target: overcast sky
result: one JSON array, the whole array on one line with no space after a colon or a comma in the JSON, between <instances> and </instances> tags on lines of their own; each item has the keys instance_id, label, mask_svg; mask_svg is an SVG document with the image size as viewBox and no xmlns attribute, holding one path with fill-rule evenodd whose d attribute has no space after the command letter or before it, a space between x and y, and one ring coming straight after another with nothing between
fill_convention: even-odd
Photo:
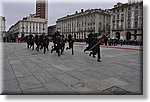
<instances>
[{"instance_id":1,"label":"overcast sky","mask_svg":"<svg viewBox=\"0 0 150 102\"><path fill-rule=\"evenodd\" d=\"M66 15L75 13L75 11L80 11L82 9L86 10L87 9L95 8L99 8L103 9L112 8L114 4L116 4L118 2L126 3L129 1L127 0L93 0L52 0L48 0L48 24L51 25L55 24L57 19L61 17L66 16ZM6 29L7 31L9 27L14 24L19 20L28 15L31 14L35 13L36 9L36 0L30 0L30 3L29 0L5 0L1 0L2 10L4 12L0 13L0 15L7 17L6 18Z\"/></svg>"}]
</instances>

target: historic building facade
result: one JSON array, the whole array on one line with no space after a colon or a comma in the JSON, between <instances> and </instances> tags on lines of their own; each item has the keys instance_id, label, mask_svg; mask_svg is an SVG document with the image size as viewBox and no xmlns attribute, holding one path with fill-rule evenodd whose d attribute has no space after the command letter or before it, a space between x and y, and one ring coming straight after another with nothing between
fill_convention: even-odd
<instances>
[{"instance_id":1,"label":"historic building facade","mask_svg":"<svg viewBox=\"0 0 150 102\"><path fill-rule=\"evenodd\" d=\"M25 17L21 20L20 20L14 25L9 28L8 33L10 35L14 37L23 37L30 34L36 35L35 34L41 35L42 34L47 34L47 24L48 26L47 21L48 20L38 17L37 18L35 14L30 14L29 16Z\"/></svg>"},{"instance_id":2,"label":"historic building facade","mask_svg":"<svg viewBox=\"0 0 150 102\"><path fill-rule=\"evenodd\" d=\"M6 18L2 16L0 16L0 38L4 37L5 36L5 32L7 31L5 31L6 27L5 22L6 22Z\"/></svg>"},{"instance_id":3,"label":"historic building facade","mask_svg":"<svg viewBox=\"0 0 150 102\"><path fill-rule=\"evenodd\" d=\"M138 40L138 41L142 40L143 34L143 2L141 1L137 2L133 2L129 1L129 2L125 4L120 3L116 3L118 4L113 6L115 7L111 9L111 38L115 38L115 37L120 40L120 39L129 40Z\"/></svg>"},{"instance_id":4,"label":"historic building facade","mask_svg":"<svg viewBox=\"0 0 150 102\"><path fill-rule=\"evenodd\" d=\"M85 10L81 9L81 12L77 12L76 10L75 14L69 15L66 16L61 18L57 19L56 24L56 29L67 38L67 37L70 33L73 37L73 38L78 39L83 39L87 38L88 34L91 33L96 33L109 34L110 32L110 12L109 10L95 9L90 9L83 11Z\"/></svg>"}]
</instances>

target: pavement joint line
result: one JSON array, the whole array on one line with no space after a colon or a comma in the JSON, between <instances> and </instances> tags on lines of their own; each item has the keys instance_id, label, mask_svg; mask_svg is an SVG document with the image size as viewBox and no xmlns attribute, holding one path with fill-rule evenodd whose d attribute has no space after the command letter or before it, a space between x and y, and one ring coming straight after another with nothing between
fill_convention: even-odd
<instances>
[{"instance_id":1,"label":"pavement joint line","mask_svg":"<svg viewBox=\"0 0 150 102\"><path fill-rule=\"evenodd\" d=\"M71 88L67 86L69 85L67 85L60 80L56 77L48 72L48 74L49 74L55 78L57 80L67 87L69 88ZM46 88L42 82L40 82L40 79L39 81L33 73L32 73L38 81L42 84L45 89L49 92L47 88ZM40 66L40 68L42 68L45 72L45 69L44 68ZM42 58L41 61L43 62ZM35 63L34 61L33 63ZM40 59L40 58L39 57L39 59ZM61 74L61 73L60 72L60 74ZM57 75L58 75L58 74L57 73Z\"/></svg>"},{"instance_id":2,"label":"pavement joint line","mask_svg":"<svg viewBox=\"0 0 150 102\"><path fill-rule=\"evenodd\" d=\"M120 63L117 63L120 61L114 61L114 58L113 61L111 60L107 60L106 58L107 61L112 62L118 64L124 65ZM105 60L105 59L104 58L104 60Z\"/></svg>"},{"instance_id":3,"label":"pavement joint line","mask_svg":"<svg viewBox=\"0 0 150 102\"><path fill-rule=\"evenodd\" d=\"M40 87L43 87L49 92L42 82L38 79L36 77L30 70L29 71L34 77L34 78L38 80L38 81L42 86ZM23 63L27 68L29 66L27 66ZM34 62L33 61L33 63L34 63Z\"/></svg>"},{"instance_id":4,"label":"pavement joint line","mask_svg":"<svg viewBox=\"0 0 150 102\"><path fill-rule=\"evenodd\" d=\"M29 88L22 91L28 91L33 89L44 88L46 87L40 86L39 87L31 88Z\"/></svg>"},{"instance_id":5,"label":"pavement joint line","mask_svg":"<svg viewBox=\"0 0 150 102\"><path fill-rule=\"evenodd\" d=\"M102 45L102 46L99 47L106 48L113 48L125 50L142 50L144 49L140 47L142 46L135 46L140 48L131 48L120 46L106 46ZM88 44L76 44L74 45L86 46Z\"/></svg>"},{"instance_id":6,"label":"pavement joint line","mask_svg":"<svg viewBox=\"0 0 150 102\"><path fill-rule=\"evenodd\" d=\"M13 73L17 82L21 92L23 95L23 92L19 84L19 82L16 76L13 68L11 64L10 64L10 60L8 58L9 62L10 65ZM6 55L8 56L7 52Z\"/></svg>"},{"instance_id":7,"label":"pavement joint line","mask_svg":"<svg viewBox=\"0 0 150 102\"><path fill-rule=\"evenodd\" d=\"M138 66L144 63L139 63L138 64L139 60L136 60L136 59L132 61L133 58L137 58L138 57L133 57L132 55L141 55L137 53L134 53L132 54L130 51L129 54L127 57L125 57L125 61L126 62L122 63L124 56L125 56L127 55L122 55L124 53L121 53L121 57L119 55L118 58L113 58L113 60L110 60L109 57L103 56L104 61L103 62L107 64L110 63L111 66L112 64L114 68L115 66L116 65L117 65L119 66L116 66L117 67L121 66L119 67L121 67L122 70L123 67L132 68L132 70L134 70L137 72L132 74L134 75L136 77L134 82L133 85L136 84L137 84L137 82L140 77L141 76L137 77L138 74L137 74L140 70L140 68L142 67ZM47 55L43 55L43 54L39 56L40 55L34 56L34 58L38 58L44 63L40 63L40 64L44 64L45 63L51 66L51 64L56 60L49 60L53 62L49 63L48 62L45 58L44 56L48 56L50 57L45 57L48 58L55 58L58 59L58 63L61 64L62 64L61 60L64 58L69 58L69 55L65 56L62 58L56 58L56 55L54 56L49 56L50 55L50 53ZM76 58L71 58L71 60L75 61L74 59L80 60L79 59L78 57L83 57L80 59L82 63L82 59L83 60L88 58L88 60L94 61L93 58L90 57L83 54L81 54L81 52L82 48L76 47L77 48L76 53L76 57L74 56L72 56ZM16 48L14 49L9 49L12 51L7 52L7 57L11 54L8 53L14 52L14 55L18 56L16 57L19 58L21 57L18 57L21 53L20 54L21 50L20 47L24 47L23 44L20 46L16 47L16 45L12 48ZM131 66L129 62L128 64L127 58L129 58L131 54L131 56L131 60L128 61L135 62L134 66ZM95 67L93 66L94 67L94 71L100 71L97 69L95 69L98 65L102 64L102 68L104 65L103 63L96 63L95 61L96 66ZM117 74L120 76L119 79L120 79L120 77L124 82L125 81L130 82L128 81L133 82L127 78L121 78L121 77L124 77ZM7 58L8 60L11 67L11 69L13 69L11 64L10 64L10 60L8 59L12 59L10 58L11 57ZM45 70L43 65L43 67L39 66L39 68L41 68L44 72ZM68 72L70 71L67 71L62 74L67 74L70 75L71 73L69 74ZM73 71L80 71L78 72L82 73L82 71L77 69ZM88 61L84 61L85 63L86 64L85 66L89 65L87 64L86 63L90 62ZM97 79L97 76L95 75L91 77ZM31 53L33 52L29 52L29 57L31 57ZM32 71L28 70L28 67L27 70L33 74ZM17 80L17 81L18 84L18 80L17 79L18 77L16 79L16 76L15 76L15 80ZM24 59L23 61L22 59L21 63L23 64ZM91 70L93 69L90 69L92 68L86 70L86 71ZM130 76L132 76L131 73L129 73L129 75ZM91 76L91 74L86 74L89 76ZM67 86L65 83L61 82L63 84ZM31 62L37 64L38 64L33 61ZM134 91L138 93L138 91L136 90ZM112 49L111 49L109 50L116 51ZM101 52L105 54L106 52L104 51L105 52ZM53 76L56 76L54 75L52 73L52 77ZM67 64L66 62L64 65L66 66L65 64ZM113 76L113 75L114 74L110 75L111 76ZM108 51L109 54L109 51L107 50L105 51ZM55 78L59 81L56 77ZM74 77L77 79L79 78ZM127 69L123 70L126 71L126 70ZM83 70L84 73L85 70ZM107 74L107 73L108 72L104 73ZM13 72L14 76L15 74ZM114 77L115 77L118 75L114 76ZM98 80L100 80L99 77ZM9 46L10 47L13 45ZM120 71L119 68L118 70ZM63 73L58 73L61 74ZM20 84L19 87L20 89ZM45 87L44 88L47 90ZM25 53L27 53L26 51ZM119 62L119 65L118 65L118 64ZM79 66L81 66L80 64ZM123 66L122 68L121 65L122 66ZM74 68L73 66L72 68ZM58 68L57 70L59 70ZM13 71L15 70L11 70ZM109 71L111 71L110 69ZM51 75L50 73L47 74L50 74ZM128 74L126 75L128 76ZM17 49L19 50L16 50ZM80 56L81 55L83 56ZM80 81L80 78L79 79ZM42 85L41 86L42 88ZM130 92L130 89L129 90Z\"/></svg>"},{"instance_id":8,"label":"pavement joint line","mask_svg":"<svg viewBox=\"0 0 150 102\"><path fill-rule=\"evenodd\" d=\"M69 88L71 88L56 77L50 73L48 72L49 74L52 75L52 76ZM71 76L74 78L80 81L81 81L81 80L65 72L57 74L58 76L59 74L63 74L64 73ZM46 70L44 68L40 66L43 70ZM52 65L46 62L44 62L47 63L48 65ZM41 59L42 62L44 61ZM57 69L61 71L60 69ZM33 63L35 63L34 61ZM40 59L40 58L39 58ZM52 66L53 66L53 65Z\"/></svg>"},{"instance_id":9,"label":"pavement joint line","mask_svg":"<svg viewBox=\"0 0 150 102\"><path fill-rule=\"evenodd\" d=\"M22 78L31 77L33 75L29 75L29 76L17 77L18 78Z\"/></svg>"},{"instance_id":10,"label":"pavement joint line","mask_svg":"<svg viewBox=\"0 0 150 102\"><path fill-rule=\"evenodd\" d=\"M74 78L80 81L81 83L81 80L75 77L70 74L69 74L65 72L69 72L67 71L62 73L56 74L58 75L65 74L69 75ZM51 75L59 81L69 88L70 88L70 86L65 84L66 83L64 83L59 79L55 76L49 73ZM43 70L45 70L44 68Z\"/></svg>"}]
</instances>

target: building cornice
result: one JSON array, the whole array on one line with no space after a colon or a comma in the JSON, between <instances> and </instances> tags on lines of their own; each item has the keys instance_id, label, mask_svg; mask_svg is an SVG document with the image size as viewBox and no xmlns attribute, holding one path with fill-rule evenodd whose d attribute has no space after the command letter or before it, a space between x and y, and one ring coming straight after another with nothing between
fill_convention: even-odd
<instances>
[{"instance_id":1,"label":"building cornice","mask_svg":"<svg viewBox=\"0 0 150 102\"><path fill-rule=\"evenodd\" d=\"M84 11L77 13L77 10L75 14L69 15L66 16L58 19L57 20L56 22L70 19L79 17L92 14L94 13L97 14L110 15L110 11L109 10L95 9L90 9L86 10L83 12Z\"/></svg>"}]
</instances>

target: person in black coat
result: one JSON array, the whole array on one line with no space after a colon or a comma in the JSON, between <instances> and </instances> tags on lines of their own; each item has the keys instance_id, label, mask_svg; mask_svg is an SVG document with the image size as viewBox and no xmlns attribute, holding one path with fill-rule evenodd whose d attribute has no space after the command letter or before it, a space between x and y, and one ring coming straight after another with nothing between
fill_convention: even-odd
<instances>
[{"instance_id":1,"label":"person in black coat","mask_svg":"<svg viewBox=\"0 0 150 102\"><path fill-rule=\"evenodd\" d=\"M88 48L87 46L84 50L84 52L88 51L91 47L91 43L94 39L94 36L91 32L88 36L88 42L87 40Z\"/></svg>"},{"instance_id":2,"label":"person in black coat","mask_svg":"<svg viewBox=\"0 0 150 102\"><path fill-rule=\"evenodd\" d=\"M40 48L40 50L43 49L44 36L44 34L43 34L39 36Z\"/></svg>"},{"instance_id":3,"label":"person in black coat","mask_svg":"<svg viewBox=\"0 0 150 102\"><path fill-rule=\"evenodd\" d=\"M49 40L48 36L44 36L43 39L43 43L44 53L45 55L46 50L49 51L48 45L49 47Z\"/></svg>"},{"instance_id":4,"label":"person in black coat","mask_svg":"<svg viewBox=\"0 0 150 102\"><path fill-rule=\"evenodd\" d=\"M30 47L29 46L30 50L32 46L32 50L34 50L34 37L31 33L29 36L29 45Z\"/></svg>"},{"instance_id":5,"label":"person in black coat","mask_svg":"<svg viewBox=\"0 0 150 102\"><path fill-rule=\"evenodd\" d=\"M56 32L55 33L52 37L52 41L54 45L52 47L51 54L52 52L57 50L57 43L56 45L57 41L59 35L60 37L60 33L58 31Z\"/></svg>"},{"instance_id":6,"label":"person in black coat","mask_svg":"<svg viewBox=\"0 0 150 102\"><path fill-rule=\"evenodd\" d=\"M56 40L55 45L56 49L55 47L57 54L58 52L58 56L61 56L60 51L62 47L62 41L60 37L61 36L56 36Z\"/></svg>"},{"instance_id":7,"label":"person in black coat","mask_svg":"<svg viewBox=\"0 0 150 102\"><path fill-rule=\"evenodd\" d=\"M62 56L65 48L66 38L65 40L64 35L61 35L61 54Z\"/></svg>"},{"instance_id":8,"label":"person in black coat","mask_svg":"<svg viewBox=\"0 0 150 102\"><path fill-rule=\"evenodd\" d=\"M74 43L74 38L73 40L72 35L68 35L68 39L69 47L66 48L66 50L70 49L68 50L72 49L72 55L74 55L73 45Z\"/></svg>"},{"instance_id":9,"label":"person in black coat","mask_svg":"<svg viewBox=\"0 0 150 102\"><path fill-rule=\"evenodd\" d=\"M39 51L40 44L40 40L38 35L36 35L35 38L36 50Z\"/></svg>"},{"instance_id":10,"label":"person in black coat","mask_svg":"<svg viewBox=\"0 0 150 102\"><path fill-rule=\"evenodd\" d=\"M90 49L94 52L92 52L95 56L97 54L98 59L96 60L99 62L101 62L100 57L101 59L100 54L100 36L99 36L95 37L95 38L91 43L92 48Z\"/></svg>"}]
</instances>

